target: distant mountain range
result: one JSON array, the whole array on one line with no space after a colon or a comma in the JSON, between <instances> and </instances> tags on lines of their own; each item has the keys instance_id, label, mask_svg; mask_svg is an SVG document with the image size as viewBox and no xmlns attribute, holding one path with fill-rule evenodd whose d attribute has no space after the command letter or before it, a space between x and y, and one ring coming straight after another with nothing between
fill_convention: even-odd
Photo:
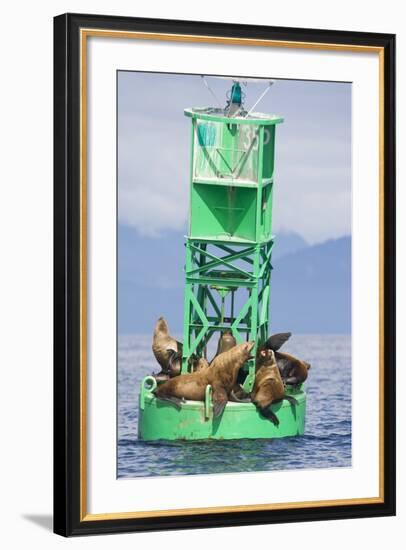
<instances>
[{"instance_id":1,"label":"distant mountain range","mask_svg":"<svg viewBox=\"0 0 406 550\"><path fill-rule=\"evenodd\" d=\"M307 242L299 235L295 233L291 232L284 232L278 233L275 237L275 241L273 250L272 255L274 261L279 258L296 252L309 246Z\"/></svg>"},{"instance_id":2,"label":"distant mountain range","mask_svg":"<svg viewBox=\"0 0 406 550\"><path fill-rule=\"evenodd\" d=\"M271 289L271 321L272 331L287 330L298 333L351 333L351 237L345 237L310 246L300 236L293 233L281 233L277 235L272 261L273 267ZM135 229L119 225L118 274L118 323L119 333L151 333L157 318L162 315L166 317L173 332L181 334L183 325L184 253L184 235L180 232L168 232L160 238L141 238Z\"/></svg>"},{"instance_id":3,"label":"distant mountain range","mask_svg":"<svg viewBox=\"0 0 406 550\"><path fill-rule=\"evenodd\" d=\"M298 333L351 333L351 237L344 237L334 240L329 240L321 244L307 247L273 261L274 269L272 273L271 296L271 325L273 331L288 330Z\"/></svg>"}]
</instances>

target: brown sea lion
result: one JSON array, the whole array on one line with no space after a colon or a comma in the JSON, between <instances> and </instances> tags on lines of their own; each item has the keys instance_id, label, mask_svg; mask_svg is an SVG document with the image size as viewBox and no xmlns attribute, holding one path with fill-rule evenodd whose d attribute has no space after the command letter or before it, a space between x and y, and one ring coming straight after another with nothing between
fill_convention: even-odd
<instances>
[{"instance_id":1,"label":"brown sea lion","mask_svg":"<svg viewBox=\"0 0 406 550\"><path fill-rule=\"evenodd\" d=\"M204 401L206 388L210 384L212 388L213 414L215 418L221 415L226 405L232 390L236 382L238 371L251 356L251 352L256 342L247 342L236 346L215 358L210 367L194 373L181 375L169 380L156 388L154 392L158 398L168 400L179 406L183 399L189 400Z\"/></svg>"},{"instance_id":2,"label":"brown sea lion","mask_svg":"<svg viewBox=\"0 0 406 550\"><path fill-rule=\"evenodd\" d=\"M166 320L162 317L160 317L155 326L153 337L152 350L157 361L160 365L162 370L157 376L159 378L166 376L172 377L180 374L181 368L181 362L183 345L175 339L169 334L169 328Z\"/></svg>"},{"instance_id":3,"label":"brown sea lion","mask_svg":"<svg viewBox=\"0 0 406 550\"><path fill-rule=\"evenodd\" d=\"M237 345L237 341L230 330L225 330L221 335L218 342L217 351L215 357L226 351L228 351ZM243 389L237 381L234 387L231 392L229 397L230 401L237 402L251 402L250 397L248 393L243 390Z\"/></svg>"},{"instance_id":4,"label":"brown sea lion","mask_svg":"<svg viewBox=\"0 0 406 550\"><path fill-rule=\"evenodd\" d=\"M263 416L267 418L277 426L279 425L279 420L274 412L270 408L270 404L280 401L284 399L288 400L291 404L298 404L297 400L291 396L285 394L285 388L275 357L275 353L271 350L266 350L267 357L264 360L261 367L257 370L253 389L251 393L251 399Z\"/></svg>"},{"instance_id":5,"label":"brown sea lion","mask_svg":"<svg viewBox=\"0 0 406 550\"><path fill-rule=\"evenodd\" d=\"M275 358L284 383L289 385L298 386L306 380L308 376L308 372L311 367L310 364L287 353L275 352Z\"/></svg>"},{"instance_id":6,"label":"brown sea lion","mask_svg":"<svg viewBox=\"0 0 406 550\"><path fill-rule=\"evenodd\" d=\"M283 344L290 338L291 334L290 332L286 333L280 333L271 336L258 351L257 356L257 366L260 367L263 363L267 361L267 351L271 350L275 352L275 357L276 363L279 369L284 383L287 384L296 386L304 382L308 376L308 371L311 367L310 364L292 355L278 351Z\"/></svg>"},{"instance_id":7,"label":"brown sea lion","mask_svg":"<svg viewBox=\"0 0 406 550\"><path fill-rule=\"evenodd\" d=\"M215 357L229 350L237 345L237 342L235 338L230 330L225 330L221 335L219 339L216 353Z\"/></svg>"}]
</instances>

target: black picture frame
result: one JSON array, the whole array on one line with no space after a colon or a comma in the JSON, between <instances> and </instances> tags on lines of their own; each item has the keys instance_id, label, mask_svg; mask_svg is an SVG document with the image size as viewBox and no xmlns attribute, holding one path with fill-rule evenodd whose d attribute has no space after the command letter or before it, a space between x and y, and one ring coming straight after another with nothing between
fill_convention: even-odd
<instances>
[{"instance_id":1,"label":"black picture frame","mask_svg":"<svg viewBox=\"0 0 406 550\"><path fill-rule=\"evenodd\" d=\"M75 14L64 14L54 18L54 532L64 536L175 529L183 529L352 518L387 516L395 515L395 260L395 36L391 34L288 28L231 24ZM80 141L80 32L83 28L214 37L225 37L274 40L301 43L350 45L381 48L384 62L383 87L384 96L383 159L383 189L384 193L383 216L383 326L382 342L384 353L383 392L383 497L382 502L252 511L237 511L142 518L87 520L81 512L81 394L82 390L80 371L81 355L80 332L81 327L80 306L81 293L80 274L80 166L81 162Z\"/></svg>"}]
</instances>

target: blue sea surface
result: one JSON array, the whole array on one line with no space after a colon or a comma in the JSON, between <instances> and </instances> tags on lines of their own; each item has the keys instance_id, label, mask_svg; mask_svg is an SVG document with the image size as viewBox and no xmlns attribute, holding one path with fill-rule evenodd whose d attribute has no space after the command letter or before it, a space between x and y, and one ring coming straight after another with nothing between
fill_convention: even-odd
<instances>
[{"instance_id":1,"label":"blue sea surface","mask_svg":"<svg viewBox=\"0 0 406 550\"><path fill-rule=\"evenodd\" d=\"M271 440L258 439L253 440L154 442L145 442L138 440L138 391L143 377L159 370L151 351L151 336L139 335L119 335L118 364L118 432L117 477L130 478L169 475L204 474L300 469L351 467L351 337L347 335L294 335L282 350L297 356L312 364L306 384L307 407L305 435Z\"/></svg>"}]
</instances>

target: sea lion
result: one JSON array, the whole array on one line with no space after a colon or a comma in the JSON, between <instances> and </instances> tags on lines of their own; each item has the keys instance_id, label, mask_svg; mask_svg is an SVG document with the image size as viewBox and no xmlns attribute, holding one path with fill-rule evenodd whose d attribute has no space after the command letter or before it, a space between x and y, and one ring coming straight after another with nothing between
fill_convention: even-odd
<instances>
[{"instance_id":1,"label":"sea lion","mask_svg":"<svg viewBox=\"0 0 406 550\"><path fill-rule=\"evenodd\" d=\"M309 363L299 359L287 353L275 352L275 358L283 380L284 384L287 384L297 386L304 382L308 376L308 372L311 367Z\"/></svg>"},{"instance_id":2,"label":"sea lion","mask_svg":"<svg viewBox=\"0 0 406 550\"><path fill-rule=\"evenodd\" d=\"M260 367L268 361L268 351L271 350L275 353L275 359L281 375L284 384L287 384L296 386L304 382L308 376L308 371L311 367L310 364L292 355L278 351L283 344L290 338L291 334L290 332L286 333L279 333L271 336L268 339L258 351L257 356L257 367Z\"/></svg>"},{"instance_id":3,"label":"sea lion","mask_svg":"<svg viewBox=\"0 0 406 550\"><path fill-rule=\"evenodd\" d=\"M228 351L237 345L237 341L230 330L225 330L221 335L218 342L217 351L215 357L226 351ZM229 397L230 401L243 403L251 401L248 393L244 391L244 390L238 382L238 379L235 385L231 392Z\"/></svg>"},{"instance_id":4,"label":"sea lion","mask_svg":"<svg viewBox=\"0 0 406 550\"><path fill-rule=\"evenodd\" d=\"M216 353L215 357L216 357L222 353L228 351L237 345L237 342L235 338L230 330L225 330L221 335L219 339Z\"/></svg>"},{"instance_id":5,"label":"sea lion","mask_svg":"<svg viewBox=\"0 0 406 550\"><path fill-rule=\"evenodd\" d=\"M164 376L172 377L180 374L181 368L181 362L183 345L175 339L169 334L169 328L166 320L162 317L160 317L155 326L153 337L152 350L154 355L162 370L157 376L161 378Z\"/></svg>"},{"instance_id":6,"label":"sea lion","mask_svg":"<svg viewBox=\"0 0 406 550\"><path fill-rule=\"evenodd\" d=\"M225 333L220 337L218 344L217 352L215 357L236 346L236 341L229 330ZM229 398L230 401L239 402L251 402L249 394L245 392L241 386L236 382L235 387L231 390ZM209 364L206 358L202 357L194 361L193 362L193 368L192 372L200 372L203 370L210 368L214 360Z\"/></svg>"},{"instance_id":7,"label":"sea lion","mask_svg":"<svg viewBox=\"0 0 406 550\"><path fill-rule=\"evenodd\" d=\"M274 412L270 408L271 404L280 401L284 399L288 400L291 404L298 404L297 400L291 396L285 394L285 387L276 361L275 354L272 350L266 350L267 356L264 360L261 366L256 373L254 385L251 395L251 399L262 415L268 419L277 426L279 425L279 420Z\"/></svg>"},{"instance_id":8,"label":"sea lion","mask_svg":"<svg viewBox=\"0 0 406 550\"><path fill-rule=\"evenodd\" d=\"M204 401L206 388L210 384L212 388L213 411L214 419L221 415L225 407L236 382L238 371L251 356L251 352L255 344L253 341L237 345L228 351L224 352L214 359L210 367L190 374L184 374L171 379L159 386L154 391L156 397L173 402L178 407L184 399L200 401Z\"/></svg>"}]
</instances>

